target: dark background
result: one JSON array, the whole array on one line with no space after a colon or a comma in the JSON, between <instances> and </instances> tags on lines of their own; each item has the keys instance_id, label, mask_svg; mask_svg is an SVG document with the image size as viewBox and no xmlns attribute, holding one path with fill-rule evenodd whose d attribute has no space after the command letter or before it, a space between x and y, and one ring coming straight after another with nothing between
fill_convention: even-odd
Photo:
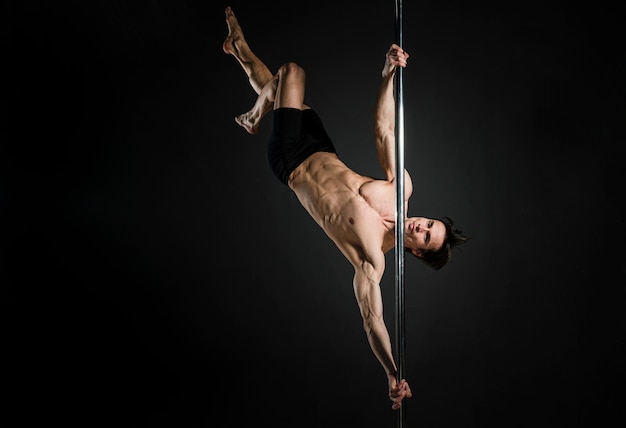
<instances>
[{"instance_id":1,"label":"dark background","mask_svg":"<svg viewBox=\"0 0 626 428\"><path fill-rule=\"evenodd\" d=\"M14 129L5 150L6 175L2 182L6 230L6 309L16 309L4 338L15 339L17 385L13 395L31 404L21 420L39 416L66 426L167 427L395 427L397 414L390 410L385 374L368 347L352 290L350 266L298 203L294 195L271 174L264 156L270 122L264 122L258 136L250 136L233 122L234 116L250 108L255 98L239 65L221 50L226 33L224 2L163 1L24 2L6 7L11 51L8 117ZM408 215L449 216L472 239L440 273L406 259L406 374L415 396L405 406L406 427L622 427L626 420L624 387L626 335L624 236L625 51L622 16L606 3L574 5L552 1L509 2L404 2L404 47L412 56L404 73L405 163L416 184ZM307 102L317 108L344 161L362 174L381 176L374 149L372 111L384 55L395 36L395 2L305 1L231 1L251 47L274 70L286 61L297 61L308 71ZM388 328L394 335L394 255L390 252L383 287Z\"/></svg>"}]
</instances>

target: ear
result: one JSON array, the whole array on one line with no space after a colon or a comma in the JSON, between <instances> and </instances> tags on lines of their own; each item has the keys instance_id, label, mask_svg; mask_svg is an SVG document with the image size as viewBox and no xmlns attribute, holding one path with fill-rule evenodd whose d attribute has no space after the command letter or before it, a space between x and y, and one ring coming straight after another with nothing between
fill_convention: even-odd
<instances>
[{"instance_id":1,"label":"ear","mask_svg":"<svg viewBox=\"0 0 626 428\"><path fill-rule=\"evenodd\" d=\"M411 249L412 254L416 256L416 257L421 259L423 258L423 254L421 250L417 250L413 249L412 251Z\"/></svg>"}]
</instances>

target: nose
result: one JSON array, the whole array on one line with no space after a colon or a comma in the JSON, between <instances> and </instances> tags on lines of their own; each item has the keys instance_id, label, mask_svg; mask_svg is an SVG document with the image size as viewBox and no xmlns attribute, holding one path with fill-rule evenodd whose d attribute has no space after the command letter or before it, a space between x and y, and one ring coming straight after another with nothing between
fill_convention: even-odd
<instances>
[{"instance_id":1,"label":"nose","mask_svg":"<svg viewBox=\"0 0 626 428\"><path fill-rule=\"evenodd\" d=\"M428 227L419 223L418 223L415 228L415 230L417 233L426 231L427 229L428 231Z\"/></svg>"}]
</instances>

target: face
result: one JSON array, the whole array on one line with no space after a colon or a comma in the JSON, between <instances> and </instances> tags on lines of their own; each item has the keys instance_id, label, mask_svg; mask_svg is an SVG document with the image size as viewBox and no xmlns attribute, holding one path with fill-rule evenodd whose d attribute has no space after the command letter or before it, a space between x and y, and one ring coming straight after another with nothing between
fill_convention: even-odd
<instances>
[{"instance_id":1,"label":"face","mask_svg":"<svg viewBox=\"0 0 626 428\"><path fill-rule=\"evenodd\" d=\"M413 249L413 253L419 257L423 251L437 250L441 248L445 240L446 234L446 228L443 222L439 220L420 217L413 217L405 219L405 246Z\"/></svg>"}]
</instances>

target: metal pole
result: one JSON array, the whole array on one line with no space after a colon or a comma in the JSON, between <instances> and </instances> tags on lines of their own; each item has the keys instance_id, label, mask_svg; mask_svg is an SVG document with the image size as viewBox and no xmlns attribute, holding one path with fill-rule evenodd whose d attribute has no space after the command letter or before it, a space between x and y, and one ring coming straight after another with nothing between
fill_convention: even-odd
<instances>
[{"instance_id":1,"label":"metal pole","mask_svg":"<svg viewBox=\"0 0 626 428\"><path fill-rule=\"evenodd\" d=\"M395 330L395 340L397 371L397 380L399 381L404 378L404 351L405 347L404 298L404 256L405 252L404 221L405 217L404 200L404 119L403 92L403 67L397 67L395 76L396 82L395 93L396 101L396 219L395 276L396 280L395 295L396 311ZM402 17L403 13L402 0L396 0L395 19L396 43L403 49L403 26ZM404 404L398 411L397 428L403 428L405 419Z\"/></svg>"}]
</instances>

